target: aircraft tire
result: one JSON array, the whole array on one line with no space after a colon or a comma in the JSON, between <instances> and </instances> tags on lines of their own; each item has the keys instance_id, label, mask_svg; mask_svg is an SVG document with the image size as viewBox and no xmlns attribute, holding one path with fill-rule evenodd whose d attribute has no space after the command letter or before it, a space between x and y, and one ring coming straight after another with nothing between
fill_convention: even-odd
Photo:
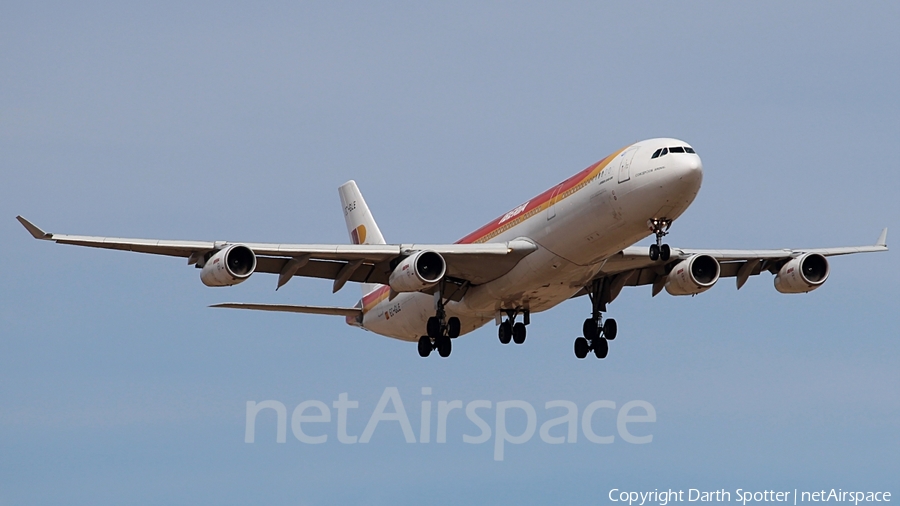
<instances>
[{"instance_id":1,"label":"aircraft tire","mask_svg":"<svg viewBox=\"0 0 900 506\"><path fill-rule=\"evenodd\" d=\"M439 338L436 342L439 355L444 358L449 357L451 353L452 349L451 338L444 336Z\"/></svg>"},{"instance_id":2,"label":"aircraft tire","mask_svg":"<svg viewBox=\"0 0 900 506\"><path fill-rule=\"evenodd\" d=\"M436 339L441 337L441 324L440 320L436 317L429 317L427 321L426 330L429 337Z\"/></svg>"},{"instance_id":3,"label":"aircraft tire","mask_svg":"<svg viewBox=\"0 0 900 506\"><path fill-rule=\"evenodd\" d=\"M526 337L526 333L527 333L525 324L521 322L514 324L512 332L513 341L517 344L524 344Z\"/></svg>"},{"instance_id":4,"label":"aircraft tire","mask_svg":"<svg viewBox=\"0 0 900 506\"><path fill-rule=\"evenodd\" d=\"M588 340L592 340L597 337L598 331L597 324L594 319L589 318L584 321L583 326L583 333L584 337Z\"/></svg>"},{"instance_id":5,"label":"aircraft tire","mask_svg":"<svg viewBox=\"0 0 900 506\"><path fill-rule=\"evenodd\" d=\"M609 351L608 342L605 338L598 338L593 340L594 354L598 359L602 359L607 357Z\"/></svg>"},{"instance_id":6,"label":"aircraft tire","mask_svg":"<svg viewBox=\"0 0 900 506\"><path fill-rule=\"evenodd\" d=\"M502 344L509 344L512 336L512 326L508 320L501 323L498 328L498 335L499 339Z\"/></svg>"},{"instance_id":7,"label":"aircraft tire","mask_svg":"<svg viewBox=\"0 0 900 506\"><path fill-rule=\"evenodd\" d=\"M658 245L654 244L650 246L649 251L649 256L652 261L657 261L660 257L660 249Z\"/></svg>"},{"instance_id":8,"label":"aircraft tire","mask_svg":"<svg viewBox=\"0 0 900 506\"><path fill-rule=\"evenodd\" d=\"M419 337L418 346L418 352L421 357L425 358L429 356L432 350L432 344L430 338L426 336Z\"/></svg>"},{"instance_id":9,"label":"aircraft tire","mask_svg":"<svg viewBox=\"0 0 900 506\"><path fill-rule=\"evenodd\" d=\"M448 328L448 336L451 338L457 338L460 334L461 329L461 325L460 321L458 317L450 317L447 322Z\"/></svg>"},{"instance_id":10,"label":"aircraft tire","mask_svg":"<svg viewBox=\"0 0 900 506\"><path fill-rule=\"evenodd\" d=\"M663 261L668 261L670 257L671 253L671 249L669 245L667 244L663 244L660 248L660 259Z\"/></svg>"},{"instance_id":11,"label":"aircraft tire","mask_svg":"<svg viewBox=\"0 0 900 506\"><path fill-rule=\"evenodd\" d=\"M603 335L606 339L611 341L615 339L617 335L617 324L615 319L610 319L605 320L603 327Z\"/></svg>"},{"instance_id":12,"label":"aircraft tire","mask_svg":"<svg viewBox=\"0 0 900 506\"><path fill-rule=\"evenodd\" d=\"M589 346L587 340L583 337L579 337L575 339L574 347L574 351L577 358L582 359L586 357L589 351Z\"/></svg>"}]
</instances>

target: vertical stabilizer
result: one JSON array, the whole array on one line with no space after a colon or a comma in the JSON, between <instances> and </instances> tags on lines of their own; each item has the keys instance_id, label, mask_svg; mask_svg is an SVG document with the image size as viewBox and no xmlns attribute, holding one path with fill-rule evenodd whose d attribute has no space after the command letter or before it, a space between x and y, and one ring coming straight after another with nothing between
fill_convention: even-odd
<instances>
[{"instance_id":1,"label":"vertical stabilizer","mask_svg":"<svg viewBox=\"0 0 900 506\"><path fill-rule=\"evenodd\" d=\"M353 244L386 244L381 232L376 223L364 199L355 182L352 180L345 183L339 187L339 193L349 235ZM367 283L362 285L363 294L368 293L380 285Z\"/></svg>"}]
</instances>

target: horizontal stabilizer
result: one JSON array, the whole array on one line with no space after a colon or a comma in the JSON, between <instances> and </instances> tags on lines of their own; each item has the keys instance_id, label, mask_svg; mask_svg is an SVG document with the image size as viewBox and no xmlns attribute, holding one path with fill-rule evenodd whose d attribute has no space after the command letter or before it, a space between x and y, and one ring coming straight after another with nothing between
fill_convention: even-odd
<instances>
[{"instance_id":1,"label":"horizontal stabilizer","mask_svg":"<svg viewBox=\"0 0 900 506\"><path fill-rule=\"evenodd\" d=\"M283 304L265 304L243 303L222 303L209 306L215 308L225 308L283 312L315 314L358 317L361 313L361 308L352 308L321 306L289 305Z\"/></svg>"}]
</instances>

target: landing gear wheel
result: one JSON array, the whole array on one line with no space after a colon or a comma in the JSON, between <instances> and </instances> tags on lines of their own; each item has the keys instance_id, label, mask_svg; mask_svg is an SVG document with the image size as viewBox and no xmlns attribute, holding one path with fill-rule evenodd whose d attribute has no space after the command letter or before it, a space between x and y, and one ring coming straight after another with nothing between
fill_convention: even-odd
<instances>
[{"instance_id":1,"label":"landing gear wheel","mask_svg":"<svg viewBox=\"0 0 900 506\"><path fill-rule=\"evenodd\" d=\"M436 340L437 348L438 352L441 357L445 358L450 356L452 347L450 338L445 336L444 336Z\"/></svg>"},{"instance_id":2,"label":"landing gear wheel","mask_svg":"<svg viewBox=\"0 0 900 506\"><path fill-rule=\"evenodd\" d=\"M438 317L434 316L428 318L426 326L427 333L430 338L436 339L442 336L441 327L441 321Z\"/></svg>"},{"instance_id":3,"label":"landing gear wheel","mask_svg":"<svg viewBox=\"0 0 900 506\"><path fill-rule=\"evenodd\" d=\"M517 344L523 344L526 338L526 327L524 323L520 322L514 325L512 329L512 333L513 341Z\"/></svg>"},{"instance_id":4,"label":"landing gear wheel","mask_svg":"<svg viewBox=\"0 0 900 506\"><path fill-rule=\"evenodd\" d=\"M654 244L650 246L649 251L649 256L652 261L657 261L660 257L660 248L658 245Z\"/></svg>"},{"instance_id":5,"label":"landing gear wheel","mask_svg":"<svg viewBox=\"0 0 900 506\"><path fill-rule=\"evenodd\" d=\"M598 336L598 327L596 321L593 319L589 318L584 321L583 326L583 333L584 337L588 340L592 340Z\"/></svg>"},{"instance_id":6,"label":"landing gear wheel","mask_svg":"<svg viewBox=\"0 0 900 506\"><path fill-rule=\"evenodd\" d=\"M659 253L660 259L664 261L668 261L670 257L671 251L670 246L667 244L662 244L659 249Z\"/></svg>"},{"instance_id":7,"label":"landing gear wheel","mask_svg":"<svg viewBox=\"0 0 900 506\"><path fill-rule=\"evenodd\" d=\"M589 351L589 346L587 340L583 337L577 337L574 343L574 350L576 357L580 359L584 359L587 355Z\"/></svg>"},{"instance_id":8,"label":"landing gear wheel","mask_svg":"<svg viewBox=\"0 0 900 506\"><path fill-rule=\"evenodd\" d=\"M424 358L429 356L433 348L432 343L430 338L426 336L419 337L418 346L418 352L420 356Z\"/></svg>"},{"instance_id":9,"label":"landing gear wheel","mask_svg":"<svg viewBox=\"0 0 900 506\"><path fill-rule=\"evenodd\" d=\"M617 333L617 324L615 319L608 319L604 322L603 329L603 334L606 340L615 340Z\"/></svg>"},{"instance_id":10,"label":"landing gear wheel","mask_svg":"<svg viewBox=\"0 0 900 506\"><path fill-rule=\"evenodd\" d=\"M449 338L457 338L460 334L461 326L459 318L455 317L450 317L447 323L448 333Z\"/></svg>"},{"instance_id":11,"label":"landing gear wheel","mask_svg":"<svg viewBox=\"0 0 900 506\"><path fill-rule=\"evenodd\" d=\"M510 342L512 335L512 324L507 320L500 324L498 331L498 335L499 339L502 344L507 344Z\"/></svg>"},{"instance_id":12,"label":"landing gear wheel","mask_svg":"<svg viewBox=\"0 0 900 506\"><path fill-rule=\"evenodd\" d=\"M599 360L607 357L609 349L608 343L606 338L599 338L593 340L593 350L595 355Z\"/></svg>"}]
</instances>

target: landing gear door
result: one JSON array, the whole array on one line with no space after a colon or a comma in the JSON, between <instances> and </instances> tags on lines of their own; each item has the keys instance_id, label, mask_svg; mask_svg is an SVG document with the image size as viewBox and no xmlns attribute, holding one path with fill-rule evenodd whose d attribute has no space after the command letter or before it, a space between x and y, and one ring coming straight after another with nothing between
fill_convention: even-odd
<instances>
[{"instance_id":1,"label":"landing gear door","mask_svg":"<svg viewBox=\"0 0 900 506\"><path fill-rule=\"evenodd\" d=\"M618 183L622 183L628 181L630 178L630 170L633 158L638 149L637 147L632 147L618 156L619 160Z\"/></svg>"}]
</instances>

